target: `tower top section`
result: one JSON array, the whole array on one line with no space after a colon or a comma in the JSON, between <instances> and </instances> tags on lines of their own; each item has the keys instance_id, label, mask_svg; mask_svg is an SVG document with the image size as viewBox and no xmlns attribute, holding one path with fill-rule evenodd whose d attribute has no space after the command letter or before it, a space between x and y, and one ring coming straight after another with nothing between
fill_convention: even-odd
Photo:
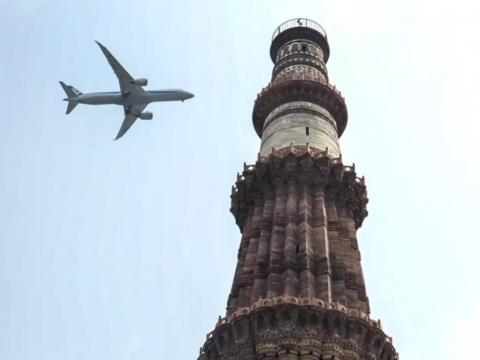
<instances>
[{"instance_id":1,"label":"tower top section","mask_svg":"<svg viewBox=\"0 0 480 360\"><path fill-rule=\"evenodd\" d=\"M345 100L338 89L330 83L326 65L329 55L329 47L325 30L313 20L296 18L283 23L274 32L270 50L270 54L274 64L271 81L258 95L254 107L252 117L255 130L262 140L261 153L263 157L271 153L272 148L278 149L292 145L303 145L307 143L323 152L328 148L330 153L336 156L340 155L339 139L346 127L348 116Z\"/></svg>"},{"instance_id":2,"label":"tower top section","mask_svg":"<svg viewBox=\"0 0 480 360\"><path fill-rule=\"evenodd\" d=\"M326 32L321 25L312 20L304 18L295 18L287 21L281 24L274 32L272 38L272 42L270 50L270 55L273 62L276 63L277 51L290 41L300 39L309 40L317 44L324 51L324 62L327 63L329 56L329 46Z\"/></svg>"}]
</instances>

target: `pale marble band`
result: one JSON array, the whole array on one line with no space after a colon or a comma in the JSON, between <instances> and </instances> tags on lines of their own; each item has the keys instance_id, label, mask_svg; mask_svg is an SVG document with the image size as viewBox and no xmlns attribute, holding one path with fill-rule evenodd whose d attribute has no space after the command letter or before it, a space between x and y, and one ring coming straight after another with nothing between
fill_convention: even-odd
<instances>
[{"instance_id":1,"label":"pale marble band","mask_svg":"<svg viewBox=\"0 0 480 360\"><path fill-rule=\"evenodd\" d=\"M297 101L293 102L290 102L282 105L276 108L268 115L266 119L263 127L264 131L270 126L270 120L278 115L283 112L289 111L294 109L297 110L306 109L314 111L319 113L326 117L336 129L335 121L332 115L324 108L316 104L310 102L302 101Z\"/></svg>"},{"instance_id":2,"label":"pale marble band","mask_svg":"<svg viewBox=\"0 0 480 360\"><path fill-rule=\"evenodd\" d=\"M340 148L336 129L326 120L318 116L307 113L295 113L293 114L288 114L272 121L270 126L265 129L262 136L262 143L260 153L262 156L266 156L271 152L272 148L278 149L289 146L292 142L295 145L303 145L308 143L312 146L323 150L328 147L330 153L334 156L340 156Z\"/></svg>"}]
</instances>

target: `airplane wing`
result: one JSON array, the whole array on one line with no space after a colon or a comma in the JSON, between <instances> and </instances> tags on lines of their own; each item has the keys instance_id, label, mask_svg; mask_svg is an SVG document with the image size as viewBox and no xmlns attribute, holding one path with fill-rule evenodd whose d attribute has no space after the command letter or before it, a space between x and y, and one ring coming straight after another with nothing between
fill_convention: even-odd
<instances>
[{"instance_id":1,"label":"airplane wing","mask_svg":"<svg viewBox=\"0 0 480 360\"><path fill-rule=\"evenodd\" d=\"M122 93L130 92L133 95L141 95L145 94L145 90L140 86L135 85L128 82L134 80L134 79L123 67L109 51L107 48L97 41L96 42L99 46L104 54L117 77L119 81L120 87Z\"/></svg>"},{"instance_id":2,"label":"airplane wing","mask_svg":"<svg viewBox=\"0 0 480 360\"><path fill-rule=\"evenodd\" d=\"M125 113L125 118L119 131L116 138L113 140L117 140L123 136L130 128L134 123L138 117L140 115L147 105L143 105L129 106L125 105L124 107Z\"/></svg>"}]
</instances>

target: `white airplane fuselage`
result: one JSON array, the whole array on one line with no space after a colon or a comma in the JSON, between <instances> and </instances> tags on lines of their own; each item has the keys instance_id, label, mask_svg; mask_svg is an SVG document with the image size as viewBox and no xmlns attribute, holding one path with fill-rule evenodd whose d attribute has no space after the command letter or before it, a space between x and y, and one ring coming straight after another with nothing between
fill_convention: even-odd
<instances>
[{"instance_id":1,"label":"white airplane fuselage","mask_svg":"<svg viewBox=\"0 0 480 360\"><path fill-rule=\"evenodd\" d=\"M106 92L82 94L74 98L70 97L63 100L68 101L73 101L81 104L94 105L108 105L110 104L131 106L149 104L154 102L175 101L182 101L193 98L195 95L183 90L150 90L141 95L123 94L120 92Z\"/></svg>"},{"instance_id":2,"label":"white airplane fuselage","mask_svg":"<svg viewBox=\"0 0 480 360\"><path fill-rule=\"evenodd\" d=\"M75 109L78 104L95 105L118 105L123 106L124 119L116 138L113 140L117 140L123 136L138 119L145 120L153 120L153 114L148 111L144 112L145 108L151 103L157 102L184 101L194 97L193 93L179 89L150 90L146 91L143 87L148 85L148 79L144 78L133 78L104 45L96 41L107 60L117 78L119 83L120 91L112 92L83 93L72 86L60 81L59 82L67 96L64 100L68 102L66 114L70 114Z\"/></svg>"}]
</instances>

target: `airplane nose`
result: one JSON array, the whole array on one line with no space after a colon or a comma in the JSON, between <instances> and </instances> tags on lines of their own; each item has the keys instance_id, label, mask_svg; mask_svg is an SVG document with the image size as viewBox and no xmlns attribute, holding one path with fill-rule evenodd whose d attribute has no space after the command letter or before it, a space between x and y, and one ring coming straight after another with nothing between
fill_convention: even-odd
<instances>
[{"instance_id":1,"label":"airplane nose","mask_svg":"<svg viewBox=\"0 0 480 360\"><path fill-rule=\"evenodd\" d=\"M187 93L189 94L189 98L193 98L194 96L195 95L191 93Z\"/></svg>"}]
</instances>

